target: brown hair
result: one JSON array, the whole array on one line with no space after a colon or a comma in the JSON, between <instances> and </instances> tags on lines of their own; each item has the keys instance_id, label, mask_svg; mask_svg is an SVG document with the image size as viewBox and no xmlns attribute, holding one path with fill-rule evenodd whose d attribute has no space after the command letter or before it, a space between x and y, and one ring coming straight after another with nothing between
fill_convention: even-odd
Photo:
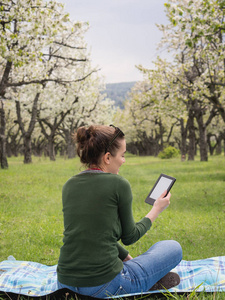
<instances>
[{"instance_id":1,"label":"brown hair","mask_svg":"<svg viewBox=\"0 0 225 300\"><path fill-rule=\"evenodd\" d=\"M112 126L96 125L92 125L87 128L83 127L78 128L77 132L75 135L75 140L77 143L77 153L82 163L89 167L92 165L98 166L100 164L100 160L101 156L107 152L110 152L112 156L116 155L116 151L120 146L120 140L124 138L124 134L119 128Z\"/></svg>"}]
</instances>

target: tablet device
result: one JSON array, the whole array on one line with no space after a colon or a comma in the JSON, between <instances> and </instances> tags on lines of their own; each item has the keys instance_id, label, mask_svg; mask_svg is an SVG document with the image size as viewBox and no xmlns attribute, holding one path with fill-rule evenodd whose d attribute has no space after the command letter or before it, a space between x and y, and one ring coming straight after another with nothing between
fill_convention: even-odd
<instances>
[{"instance_id":1,"label":"tablet device","mask_svg":"<svg viewBox=\"0 0 225 300\"><path fill-rule=\"evenodd\" d=\"M161 174L154 185L152 189L145 200L146 203L153 205L156 199L166 190L167 190L167 195L176 180L176 178L163 174Z\"/></svg>"}]
</instances>

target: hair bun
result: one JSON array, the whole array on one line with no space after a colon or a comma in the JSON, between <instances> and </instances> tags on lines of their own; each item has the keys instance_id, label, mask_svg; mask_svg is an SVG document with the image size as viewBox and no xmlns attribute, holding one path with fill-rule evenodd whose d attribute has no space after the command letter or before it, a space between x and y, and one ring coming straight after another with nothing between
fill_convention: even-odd
<instances>
[{"instance_id":1,"label":"hair bun","mask_svg":"<svg viewBox=\"0 0 225 300\"><path fill-rule=\"evenodd\" d=\"M89 140L91 137L96 137L97 133L96 134L96 129L92 124L86 131L86 135Z\"/></svg>"},{"instance_id":2,"label":"hair bun","mask_svg":"<svg viewBox=\"0 0 225 300\"><path fill-rule=\"evenodd\" d=\"M91 137L95 137L96 135L96 131L94 126L89 126L91 127L87 128L83 126L84 127L81 127L77 130L76 141L79 143L83 144L88 141Z\"/></svg>"},{"instance_id":3,"label":"hair bun","mask_svg":"<svg viewBox=\"0 0 225 300\"><path fill-rule=\"evenodd\" d=\"M86 129L83 125L83 127L81 127L77 130L76 137L76 141L81 144L85 144L84 143L87 138L86 133Z\"/></svg>"}]
</instances>

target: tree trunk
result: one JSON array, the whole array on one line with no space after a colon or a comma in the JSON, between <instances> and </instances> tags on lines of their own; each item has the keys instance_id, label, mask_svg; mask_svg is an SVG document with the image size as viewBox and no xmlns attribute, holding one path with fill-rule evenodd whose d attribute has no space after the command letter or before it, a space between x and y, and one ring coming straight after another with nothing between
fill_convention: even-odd
<instances>
[{"instance_id":1,"label":"tree trunk","mask_svg":"<svg viewBox=\"0 0 225 300\"><path fill-rule=\"evenodd\" d=\"M189 114L188 125L189 135L189 139L188 156L188 160L190 161L194 161L195 153L195 143L196 139L195 132L194 119L194 115L192 111L190 111Z\"/></svg>"},{"instance_id":2,"label":"tree trunk","mask_svg":"<svg viewBox=\"0 0 225 300\"><path fill-rule=\"evenodd\" d=\"M211 143L211 135L209 132L207 135L207 142L210 155L212 156L214 151L214 148Z\"/></svg>"},{"instance_id":3,"label":"tree trunk","mask_svg":"<svg viewBox=\"0 0 225 300\"><path fill-rule=\"evenodd\" d=\"M55 147L54 142L52 137L51 135L48 139L48 143L49 157L51 161L55 161L56 160L55 157Z\"/></svg>"},{"instance_id":4,"label":"tree trunk","mask_svg":"<svg viewBox=\"0 0 225 300\"><path fill-rule=\"evenodd\" d=\"M67 153L68 159L71 159L75 157L76 156L75 149L75 145L74 141L72 137L72 132L71 132L72 130L67 129L63 129L64 135L64 141L65 139Z\"/></svg>"},{"instance_id":5,"label":"tree trunk","mask_svg":"<svg viewBox=\"0 0 225 300\"><path fill-rule=\"evenodd\" d=\"M19 126L15 134L13 131L13 128L14 130L15 126L12 127L11 127L6 135L6 152L8 157L15 156L17 157L18 155L19 148L20 146L20 142L22 137L23 136L19 135L20 130Z\"/></svg>"},{"instance_id":6,"label":"tree trunk","mask_svg":"<svg viewBox=\"0 0 225 300\"><path fill-rule=\"evenodd\" d=\"M203 161L208 161L208 148L206 136L206 126L204 125L203 118L202 114L201 113L196 117L199 128L199 138L200 156L200 160Z\"/></svg>"},{"instance_id":7,"label":"tree trunk","mask_svg":"<svg viewBox=\"0 0 225 300\"><path fill-rule=\"evenodd\" d=\"M6 124L4 107L3 102L4 101L0 100L0 158L1 168L4 169L8 169L8 163L6 155L6 141L5 130ZM0 97L4 97L10 72L12 67L12 63L11 61L7 61L0 84Z\"/></svg>"},{"instance_id":8,"label":"tree trunk","mask_svg":"<svg viewBox=\"0 0 225 300\"><path fill-rule=\"evenodd\" d=\"M0 100L0 158L1 168L4 169L8 169L8 163L6 153L6 138L5 133L6 125L5 114L3 102L4 101Z\"/></svg>"},{"instance_id":9,"label":"tree trunk","mask_svg":"<svg viewBox=\"0 0 225 300\"><path fill-rule=\"evenodd\" d=\"M213 154L215 149L216 149L219 142L219 137L218 137L214 134L208 133L207 136L207 141L209 152L212 157ZM213 146L213 143L212 145L211 138L213 137L214 137L214 141L216 141Z\"/></svg>"},{"instance_id":10,"label":"tree trunk","mask_svg":"<svg viewBox=\"0 0 225 300\"><path fill-rule=\"evenodd\" d=\"M224 147L224 157L225 155L225 138L223 139Z\"/></svg>"},{"instance_id":11,"label":"tree trunk","mask_svg":"<svg viewBox=\"0 0 225 300\"><path fill-rule=\"evenodd\" d=\"M31 139L30 135L27 136L26 134L24 138L23 137L24 145L24 163L27 164L32 163L32 154Z\"/></svg>"},{"instance_id":12,"label":"tree trunk","mask_svg":"<svg viewBox=\"0 0 225 300\"><path fill-rule=\"evenodd\" d=\"M61 125L68 113L69 115L70 111L69 109L68 111L64 113L62 112L57 116L54 118L54 122L52 124L46 119L40 119L38 120L41 128L41 130L44 135L48 141L48 148L50 160L55 161L55 151L54 138L56 134L56 132ZM47 134L46 130L43 124L47 125L50 130L50 134Z\"/></svg>"},{"instance_id":13,"label":"tree trunk","mask_svg":"<svg viewBox=\"0 0 225 300\"><path fill-rule=\"evenodd\" d=\"M218 107L214 106L210 109L210 112L208 118L204 124L204 122L203 117L205 113L205 109L207 109L203 106L202 108L201 101L196 100L195 98L194 105L195 113L195 117L197 121L199 130L199 140L200 156L200 160L203 161L208 161L208 149L206 131L207 126L211 123L213 119L217 114L217 108Z\"/></svg>"},{"instance_id":14,"label":"tree trunk","mask_svg":"<svg viewBox=\"0 0 225 300\"><path fill-rule=\"evenodd\" d=\"M216 149L216 154L219 155L222 153L222 143L223 135L220 133L219 137L218 137Z\"/></svg>"},{"instance_id":15,"label":"tree trunk","mask_svg":"<svg viewBox=\"0 0 225 300\"><path fill-rule=\"evenodd\" d=\"M7 156L8 158L12 157L12 149L10 143L7 142L7 139L6 142L6 150Z\"/></svg>"},{"instance_id":16,"label":"tree trunk","mask_svg":"<svg viewBox=\"0 0 225 300\"><path fill-rule=\"evenodd\" d=\"M6 64L2 78L0 85L0 97L4 97L5 95L6 90L8 81L9 81L9 75L12 67L12 63L11 61L7 61Z\"/></svg>"},{"instance_id":17,"label":"tree trunk","mask_svg":"<svg viewBox=\"0 0 225 300\"><path fill-rule=\"evenodd\" d=\"M222 145L221 141L223 140L219 139L218 142L216 149L216 154L219 155L222 153Z\"/></svg>"},{"instance_id":18,"label":"tree trunk","mask_svg":"<svg viewBox=\"0 0 225 300\"><path fill-rule=\"evenodd\" d=\"M16 101L16 106L17 118L20 129L21 130L24 144L24 163L27 164L32 163L32 153L31 140L32 134L34 130L35 125L37 118L37 106L40 95L40 93L37 93L35 96L33 103L31 114L31 118L29 124L28 130L26 132L22 119L20 102L18 101Z\"/></svg>"},{"instance_id":19,"label":"tree trunk","mask_svg":"<svg viewBox=\"0 0 225 300\"><path fill-rule=\"evenodd\" d=\"M159 135L160 145L158 141L159 147L159 148L157 152L157 153L156 157L158 155L160 151L163 151L164 147L163 136L164 132L164 128L162 124L161 120L160 118L159 125Z\"/></svg>"},{"instance_id":20,"label":"tree trunk","mask_svg":"<svg viewBox=\"0 0 225 300\"><path fill-rule=\"evenodd\" d=\"M160 145L159 140L162 138L158 137L159 138L156 137L155 142L154 150L155 149L154 153L155 151L154 156L156 157L160 154L158 153L164 149L161 149L161 143Z\"/></svg>"},{"instance_id":21,"label":"tree trunk","mask_svg":"<svg viewBox=\"0 0 225 300\"><path fill-rule=\"evenodd\" d=\"M181 118L180 120L181 134L181 148L180 146L181 154L181 161L185 161L186 159L186 148L187 132L187 127L184 126L184 119Z\"/></svg>"},{"instance_id":22,"label":"tree trunk","mask_svg":"<svg viewBox=\"0 0 225 300\"><path fill-rule=\"evenodd\" d=\"M71 159L75 157L76 155L75 150L75 146L73 141L71 139L67 145L67 151L68 159Z\"/></svg>"}]
</instances>

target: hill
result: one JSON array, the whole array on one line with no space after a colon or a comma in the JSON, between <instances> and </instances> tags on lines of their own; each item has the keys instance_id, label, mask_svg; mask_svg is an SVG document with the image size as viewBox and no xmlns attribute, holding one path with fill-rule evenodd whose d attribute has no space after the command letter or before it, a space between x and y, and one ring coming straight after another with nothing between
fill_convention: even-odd
<instances>
[{"instance_id":1,"label":"hill","mask_svg":"<svg viewBox=\"0 0 225 300\"><path fill-rule=\"evenodd\" d=\"M104 91L107 95L107 98L111 98L110 99L115 101L115 105L121 107L119 108L124 108L123 104L124 100L128 98L128 94L136 82L122 82L120 83L112 83L106 84L106 90Z\"/></svg>"}]
</instances>

